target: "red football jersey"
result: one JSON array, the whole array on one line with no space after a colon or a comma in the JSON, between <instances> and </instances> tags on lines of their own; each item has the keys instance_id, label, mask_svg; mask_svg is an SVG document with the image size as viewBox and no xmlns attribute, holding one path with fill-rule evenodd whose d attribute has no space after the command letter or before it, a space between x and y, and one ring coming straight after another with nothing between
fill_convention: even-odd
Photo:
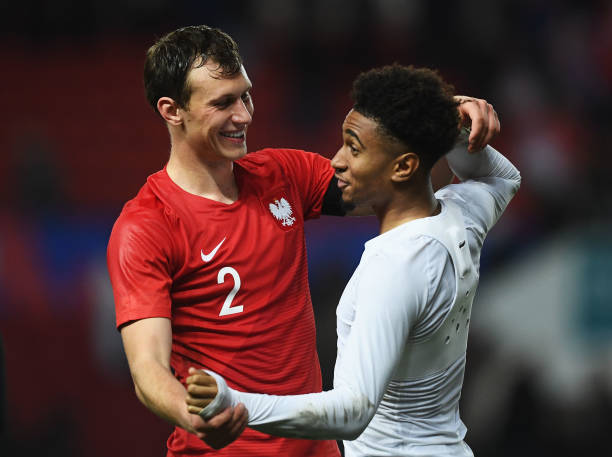
<instances>
[{"instance_id":1,"label":"red football jersey","mask_svg":"<svg viewBox=\"0 0 612 457\"><path fill-rule=\"evenodd\" d=\"M240 390L281 395L321 392L321 376L316 347L315 325L308 283L305 240L303 228L304 220L320 216L323 197L333 174L329 161L319 155L296 150L267 149L247 155L233 165L240 198L231 205L190 194L178 187L163 170L151 175L136 197L126 204L113 229L108 248L108 265L115 298L117 326L142 318L163 317L171 319L173 334L171 364L176 376L184 384L189 366L206 367L221 374L230 386ZM340 456L335 441L311 441L272 437L247 428L240 438L224 449L214 451L196 437L177 427L168 440L168 455L265 456Z\"/></svg>"}]
</instances>

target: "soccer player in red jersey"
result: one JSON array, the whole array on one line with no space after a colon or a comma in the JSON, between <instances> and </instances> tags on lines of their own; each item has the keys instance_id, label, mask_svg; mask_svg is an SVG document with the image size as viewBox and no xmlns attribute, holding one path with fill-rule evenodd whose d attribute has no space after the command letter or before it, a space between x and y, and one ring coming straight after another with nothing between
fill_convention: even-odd
<instances>
[{"instance_id":1,"label":"soccer player in red jersey","mask_svg":"<svg viewBox=\"0 0 612 457\"><path fill-rule=\"evenodd\" d=\"M176 426L167 443L169 456L199 455L242 456L339 456L335 441L311 441L273 437L248 429L236 440L245 427L247 416L243 406L232 407L208 422L185 411L185 381L190 366L208 368L222 375L232 388L281 395L321 392L321 378L316 348L314 319L308 284L303 223L322 214L344 214L340 193L329 160L317 154L287 149L267 149L247 154L246 136L253 114L250 83L234 41L224 32L205 26L193 26L170 32L148 50L144 74L147 99L168 126L171 142L170 157L164 169L150 176L135 198L127 202L114 226L108 246L108 267L113 287L117 320L137 395L147 408ZM474 148L485 138L487 127L478 110L460 104L460 113L472 119Z\"/></svg>"}]
</instances>

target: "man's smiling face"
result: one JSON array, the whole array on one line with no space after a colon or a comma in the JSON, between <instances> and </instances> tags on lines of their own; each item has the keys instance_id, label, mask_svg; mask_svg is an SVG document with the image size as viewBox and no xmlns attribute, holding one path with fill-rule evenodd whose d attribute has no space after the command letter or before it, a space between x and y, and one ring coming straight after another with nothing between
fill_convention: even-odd
<instances>
[{"instance_id":1,"label":"man's smiling face","mask_svg":"<svg viewBox=\"0 0 612 457\"><path fill-rule=\"evenodd\" d=\"M342 132L343 144L334 157L331 162L336 171L336 175L344 204L349 208L367 205L374 208L384 203L392 189L392 185L390 177L393 171L393 165L396 154L400 152L400 146L381 133L380 125L374 120L352 109L347 115L342 126Z\"/></svg>"},{"instance_id":2,"label":"man's smiling face","mask_svg":"<svg viewBox=\"0 0 612 457\"><path fill-rule=\"evenodd\" d=\"M183 126L187 142L206 160L215 160L222 159L236 160L246 155L246 135L248 127L252 121L254 109L250 93L252 85L243 66L239 73L231 77L224 77L219 74L217 62L209 61L205 65L193 68L188 75L187 82L191 90L191 95L187 105L182 111Z\"/></svg>"}]
</instances>

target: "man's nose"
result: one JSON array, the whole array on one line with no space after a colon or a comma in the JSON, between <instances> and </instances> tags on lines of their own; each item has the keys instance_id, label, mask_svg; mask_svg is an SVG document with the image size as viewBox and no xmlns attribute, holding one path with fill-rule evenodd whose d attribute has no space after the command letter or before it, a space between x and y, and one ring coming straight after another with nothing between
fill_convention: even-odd
<instances>
[{"instance_id":1,"label":"man's nose","mask_svg":"<svg viewBox=\"0 0 612 457\"><path fill-rule=\"evenodd\" d=\"M331 161L331 165L334 169L338 170L342 170L346 169L346 162L344 161L343 154L343 148L341 147L336 153L334 156Z\"/></svg>"},{"instance_id":2,"label":"man's nose","mask_svg":"<svg viewBox=\"0 0 612 457\"><path fill-rule=\"evenodd\" d=\"M232 120L237 123L246 124L251 123L252 119L252 114L249 110L244 100L239 98L234 105L232 115Z\"/></svg>"}]
</instances>

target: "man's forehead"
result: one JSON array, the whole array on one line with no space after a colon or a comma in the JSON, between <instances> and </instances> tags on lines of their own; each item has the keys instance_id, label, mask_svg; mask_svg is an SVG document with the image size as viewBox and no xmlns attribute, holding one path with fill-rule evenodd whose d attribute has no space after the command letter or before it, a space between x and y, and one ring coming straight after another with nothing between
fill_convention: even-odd
<instances>
[{"instance_id":1,"label":"man's forehead","mask_svg":"<svg viewBox=\"0 0 612 457\"><path fill-rule=\"evenodd\" d=\"M377 128L378 124L375 120L365 116L357 111L353 107L347 114L344 120L343 125L343 130L347 128L364 132L372 130L373 131Z\"/></svg>"},{"instance_id":2,"label":"man's forehead","mask_svg":"<svg viewBox=\"0 0 612 457\"><path fill-rule=\"evenodd\" d=\"M192 68L189 74L188 79L192 87L195 89L199 86L206 89L213 96L219 96L226 92L232 93L235 92L243 92L250 89L252 85L250 80L243 65L240 70L236 75L226 76L222 74L222 70L215 61L209 62L202 66Z\"/></svg>"},{"instance_id":3,"label":"man's forehead","mask_svg":"<svg viewBox=\"0 0 612 457\"><path fill-rule=\"evenodd\" d=\"M404 147L402 141L387 132L380 122L372 118L362 114L355 109L351 109L345 118L342 127L342 133L354 137L364 146L380 145L386 147Z\"/></svg>"},{"instance_id":4,"label":"man's forehead","mask_svg":"<svg viewBox=\"0 0 612 457\"><path fill-rule=\"evenodd\" d=\"M207 60L203 65L201 59L196 59L192 65L189 74L190 76L205 77L222 80L223 79L232 79L238 77L248 78L245 68L241 65L239 70L237 73L230 75L224 74L224 68L219 63L212 59Z\"/></svg>"}]
</instances>

